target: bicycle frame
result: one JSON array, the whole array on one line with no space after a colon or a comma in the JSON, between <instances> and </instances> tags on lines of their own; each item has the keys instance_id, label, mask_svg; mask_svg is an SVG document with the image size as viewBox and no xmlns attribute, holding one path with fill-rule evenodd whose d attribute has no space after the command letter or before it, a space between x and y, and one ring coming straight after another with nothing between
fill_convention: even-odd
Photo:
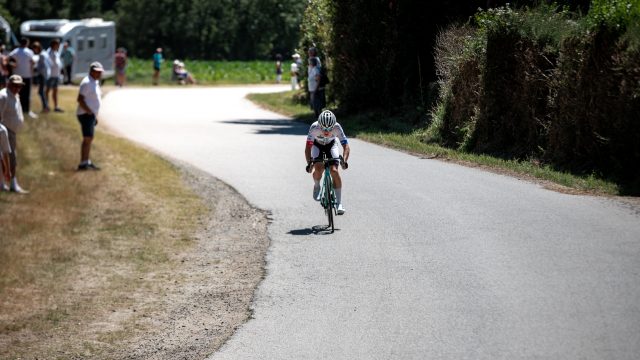
<instances>
[{"instance_id":1,"label":"bicycle frame","mask_svg":"<svg viewBox=\"0 0 640 360\"><path fill-rule=\"evenodd\" d=\"M329 158L323 157L323 159L315 160L313 163L322 162L324 166L324 171L321 183L320 196L320 203L323 208L328 219L328 229L330 226L332 233L334 232L334 220L333 222L334 215L337 215L337 208L335 192L330 169L332 162L337 160L340 161L340 158Z\"/></svg>"}]
</instances>

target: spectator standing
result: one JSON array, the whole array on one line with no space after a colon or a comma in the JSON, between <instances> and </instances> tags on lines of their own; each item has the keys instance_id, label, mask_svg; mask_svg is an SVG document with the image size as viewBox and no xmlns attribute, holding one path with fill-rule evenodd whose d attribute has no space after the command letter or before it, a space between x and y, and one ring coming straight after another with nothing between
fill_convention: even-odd
<instances>
[{"instance_id":1,"label":"spectator standing","mask_svg":"<svg viewBox=\"0 0 640 360\"><path fill-rule=\"evenodd\" d=\"M33 73L34 59L34 52L28 48L29 42L28 38L22 38L20 42L20 46L12 51L9 56L15 60L15 68L12 73L19 75L24 83L24 85L21 90L20 97L21 106L24 114L26 114L31 118L37 118L37 115L30 110L30 102L31 86Z\"/></svg>"},{"instance_id":2,"label":"spectator standing","mask_svg":"<svg viewBox=\"0 0 640 360\"><path fill-rule=\"evenodd\" d=\"M9 184L11 178L10 165L10 159L11 149L8 137L8 131L6 127L0 124L0 191L9 191L9 187L4 183Z\"/></svg>"},{"instance_id":3,"label":"spectator standing","mask_svg":"<svg viewBox=\"0 0 640 360\"><path fill-rule=\"evenodd\" d=\"M104 69L100 62L93 62L90 66L89 73L81 82L79 88L77 115L79 121L81 125L83 139L81 147L81 161L78 166L78 170L100 170L90 159L90 152L94 134L95 126L99 125L97 117L101 106L101 89L99 83Z\"/></svg>"},{"instance_id":4,"label":"spectator standing","mask_svg":"<svg viewBox=\"0 0 640 360\"><path fill-rule=\"evenodd\" d=\"M10 182L10 191L26 195L29 191L22 189L17 180L17 134L22 128L24 124L24 117L20 100L20 96L21 90L26 86L21 76L15 74L9 77L7 88L0 90L0 123L7 129L10 148L9 160Z\"/></svg>"},{"instance_id":5,"label":"spectator standing","mask_svg":"<svg viewBox=\"0 0 640 360\"><path fill-rule=\"evenodd\" d=\"M282 55L280 54L276 54L276 61L275 65L276 75L276 83L280 83L282 79Z\"/></svg>"},{"instance_id":6,"label":"spectator standing","mask_svg":"<svg viewBox=\"0 0 640 360\"><path fill-rule=\"evenodd\" d=\"M42 105L42 112L46 113L50 111L48 104L48 96L45 96L45 90L47 81L50 76L51 67L50 60L46 52L42 52L42 48L40 43L37 41L33 43L32 48L36 65L33 78L33 84L38 86L38 90L37 92L40 98Z\"/></svg>"},{"instance_id":7,"label":"spectator standing","mask_svg":"<svg viewBox=\"0 0 640 360\"><path fill-rule=\"evenodd\" d=\"M154 71L152 79L153 85L158 85L160 72L162 63L163 61L162 48L157 48L156 51L153 56L153 67Z\"/></svg>"},{"instance_id":8,"label":"spectator standing","mask_svg":"<svg viewBox=\"0 0 640 360\"><path fill-rule=\"evenodd\" d=\"M317 61L318 70L320 70L322 66L320 59L318 55L317 50L314 46L313 46L308 49L308 57L310 62L314 57Z\"/></svg>"},{"instance_id":9,"label":"spectator standing","mask_svg":"<svg viewBox=\"0 0 640 360\"><path fill-rule=\"evenodd\" d=\"M320 82L320 73L318 65L318 60L315 58L310 58L310 63L308 69L308 77L307 82L309 94L310 106L313 110L317 119L321 111L324 104L321 104L320 99L318 95Z\"/></svg>"},{"instance_id":10,"label":"spectator standing","mask_svg":"<svg viewBox=\"0 0 640 360\"><path fill-rule=\"evenodd\" d=\"M300 58L299 54L296 53L292 55L292 57L293 61L290 66L291 80L291 89L296 91L299 87L298 83L298 79L300 68L298 62Z\"/></svg>"},{"instance_id":11,"label":"spectator standing","mask_svg":"<svg viewBox=\"0 0 640 360\"><path fill-rule=\"evenodd\" d=\"M127 56L126 50L120 46L116 51L114 62L116 73L116 86L122 87L125 83L126 79L126 69L128 61Z\"/></svg>"},{"instance_id":12,"label":"spectator standing","mask_svg":"<svg viewBox=\"0 0 640 360\"><path fill-rule=\"evenodd\" d=\"M58 105L58 88L63 67L60 54L60 41L57 39L53 39L50 44L49 48L45 54L49 61L50 69L50 73L46 83L46 97L48 102L50 93L51 93L55 112L64 112Z\"/></svg>"},{"instance_id":13,"label":"spectator standing","mask_svg":"<svg viewBox=\"0 0 640 360\"><path fill-rule=\"evenodd\" d=\"M323 75L323 71L322 66L316 47L313 46L308 49L309 62L314 61L317 63L317 73L319 77L317 81L317 85L316 90L314 93L314 97L313 101L314 105L314 111L317 117L325 106L326 102L325 94L325 90L324 85L322 79Z\"/></svg>"},{"instance_id":14,"label":"spectator standing","mask_svg":"<svg viewBox=\"0 0 640 360\"><path fill-rule=\"evenodd\" d=\"M70 45L69 41L65 41L63 45L63 49L60 55L62 63L63 68L62 70L64 75L64 79L63 83L66 85L71 84L72 67L75 57L75 50Z\"/></svg>"},{"instance_id":15,"label":"spectator standing","mask_svg":"<svg viewBox=\"0 0 640 360\"><path fill-rule=\"evenodd\" d=\"M8 53L4 44L0 44L0 89L2 89L6 87L6 85L9 75L8 61L9 57L8 58Z\"/></svg>"}]
</instances>

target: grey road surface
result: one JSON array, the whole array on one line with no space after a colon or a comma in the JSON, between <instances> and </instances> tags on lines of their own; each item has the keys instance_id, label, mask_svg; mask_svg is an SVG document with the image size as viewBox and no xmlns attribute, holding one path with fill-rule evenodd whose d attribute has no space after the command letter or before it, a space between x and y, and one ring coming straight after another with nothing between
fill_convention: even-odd
<instances>
[{"instance_id":1,"label":"grey road surface","mask_svg":"<svg viewBox=\"0 0 640 360\"><path fill-rule=\"evenodd\" d=\"M435 160L428 160L352 139L350 169L343 174L345 215L337 217L335 234L314 233L314 227L325 222L321 207L312 200L312 180L304 171L304 149L307 126L258 108L243 98L249 92L283 90L275 87L232 87L204 89L128 89L109 92L100 118L114 130L165 155L191 163L232 185L255 206L271 211L273 219L269 232L272 242L267 258L267 275L255 294L253 317L211 359L640 359L640 215L637 209L611 199L556 193L517 179Z\"/></svg>"}]
</instances>

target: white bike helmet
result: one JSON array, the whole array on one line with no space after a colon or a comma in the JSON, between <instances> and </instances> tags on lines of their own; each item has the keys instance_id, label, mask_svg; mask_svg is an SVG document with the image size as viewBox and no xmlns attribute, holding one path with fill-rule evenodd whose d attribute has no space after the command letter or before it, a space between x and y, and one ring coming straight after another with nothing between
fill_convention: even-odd
<instances>
[{"instance_id":1,"label":"white bike helmet","mask_svg":"<svg viewBox=\"0 0 640 360\"><path fill-rule=\"evenodd\" d=\"M325 110L319 115L318 120L318 122L321 127L325 128L330 129L334 127L336 123L336 116L329 110Z\"/></svg>"}]
</instances>

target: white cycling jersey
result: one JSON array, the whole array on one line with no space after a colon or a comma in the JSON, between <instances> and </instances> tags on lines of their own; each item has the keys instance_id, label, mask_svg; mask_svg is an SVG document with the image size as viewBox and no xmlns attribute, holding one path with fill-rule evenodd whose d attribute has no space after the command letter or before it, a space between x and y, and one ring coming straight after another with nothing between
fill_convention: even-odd
<instances>
[{"instance_id":1,"label":"white cycling jersey","mask_svg":"<svg viewBox=\"0 0 640 360\"><path fill-rule=\"evenodd\" d=\"M330 136L326 136L317 120L311 126L309 130L307 140L307 144L312 145L314 144L314 141L321 145L326 145L330 143L337 138L338 138L341 144L344 145L348 144L348 140L340 124L336 123L329 135Z\"/></svg>"}]
</instances>

